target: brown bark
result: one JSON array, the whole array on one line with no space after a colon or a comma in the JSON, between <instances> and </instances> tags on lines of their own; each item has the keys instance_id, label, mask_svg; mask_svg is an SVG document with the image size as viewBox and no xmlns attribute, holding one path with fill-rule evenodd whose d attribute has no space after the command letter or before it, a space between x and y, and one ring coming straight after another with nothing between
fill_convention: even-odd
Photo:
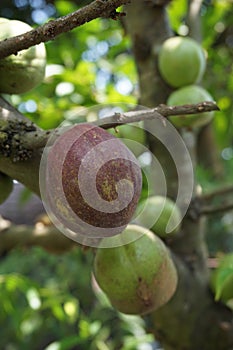
<instances>
[{"instance_id":1,"label":"brown bark","mask_svg":"<svg viewBox=\"0 0 233 350\"><path fill-rule=\"evenodd\" d=\"M39 169L42 150L39 149L33 152L21 146L20 139L14 144L13 142L14 136L17 132L22 134L26 133L28 129L39 130L39 129L20 113L4 100L0 97L0 141L2 134L6 134L6 138L0 145L0 171L23 184L33 192L40 196L39 183Z\"/></svg>"},{"instance_id":2,"label":"brown bark","mask_svg":"<svg viewBox=\"0 0 233 350\"><path fill-rule=\"evenodd\" d=\"M198 134L197 145L197 155L199 164L205 168L211 171L214 177L220 177L223 173L223 165L221 161L217 144L216 140L214 136L214 131L213 124L211 123L200 129ZM202 40L202 33L200 13L203 0L189 0L189 8L187 16L187 24L189 28L189 36L201 44Z\"/></svg>"},{"instance_id":3,"label":"brown bark","mask_svg":"<svg viewBox=\"0 0 233 350\"><path fill-rule=\"evenodd\" d=\"M204 168L212 172L214 178L220 178L223 174L224 173L223 168L223 163L221 162L220 153L216 140L214 136L214 130L212 122L200 130L199 135L198 133L197 148L197 154L199 162L203 167Z\"/></svg>"},{"instance_id":4,"label":"brown bark","mask_svg":"<svg viewBox=\"0 0 233 350\"><path fill-rule=\"evenodd\" d=\"M27 248L35 246L39 246L43 248L49 252L55 254L61 254L66 252L70 250L75 247L80 247L80 245L67 237L59 231L52 225L45 225L42 221L35 224L35 226L19 225L15 225L4 219L3 220L0 215L0 235L1 239L0 252L0 256L5 253L9 253L13 249L17 247L22 247Z\"/></svg>"},{"instance_id":5,"label":"brown bark","mask_svg":"<svg viewBox=\"0 0 233 350\"><path fill-rule=\"evenodd\" d=\"M207 264L207 252L204 237L205 224L203 219L198 218L194 221L187 215L183 222L181 235L166 242L174 255L179 276L179 282L177 290L171 301L149 317L149 322L156 339L160 340L165 350L226 350L233 349L233 333L232 312L225 306L215 303L208 286L208 280L209 276ZM128 33L131 37L140 83L140 103L149 107L165 102L170 90L162 80L158 72L157 65L158 52L161 44L166 38L172 35L167 19L165 7L149 7L145 1L133 0L126 8L127 17L126 24ZM176 169L167 150L160 143L149 136L149 144L152 151L157 157L165 172L169 195L176 197L177 182ZM191 135L194 140L189 144L194 166L195 162L196 148L195 135ZM152 129L154 124L151 120L149 125Z\"/></svg>"}]
</instances>

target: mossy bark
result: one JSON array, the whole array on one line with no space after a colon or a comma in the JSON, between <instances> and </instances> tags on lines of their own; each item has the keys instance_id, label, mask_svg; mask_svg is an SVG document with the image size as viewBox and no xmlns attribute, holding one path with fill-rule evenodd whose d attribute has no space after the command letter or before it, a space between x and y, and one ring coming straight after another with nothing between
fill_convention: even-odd
<instances>
[{"instance_id":1,"label":"mossy bark","mask_svg":"<svg viewBox=\"0 0 233 350\"><path fill-rule=\"evenodd\" d=\"M4 99L0 98L0 129L3 131L0 135L0 171L13 179L17 180L38 195L40 195L39 184L39 170L42 153L41 149L34 151L27 150L21 146L21 141L20 136L16 143L14 137L15 133L20 133L22 138L24 137L24 133L29 129L34 131L39 129L36 125L31 122L7 102ZM3 133L6 137L2 138Z\"/></svg>"}]
</instances>

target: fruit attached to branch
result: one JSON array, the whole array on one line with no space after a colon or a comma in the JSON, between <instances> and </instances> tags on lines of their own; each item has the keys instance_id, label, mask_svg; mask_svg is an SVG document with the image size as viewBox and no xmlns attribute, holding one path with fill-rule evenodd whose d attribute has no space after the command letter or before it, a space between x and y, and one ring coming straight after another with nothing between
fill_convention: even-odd
<instances>
[{"instance_id":1,"label":"fruit attached to branch","mask_svg":"<svg viewBox=\"0 0 233 350\"><path fill-rule=\"evenodd\" d=\"M171 93L166 103L170 106L194 104L207 101L214 101L213 98L208 91L201 87L196 85L191 85L178 89ZM170 116L169 119L177 128L186 127L191 127L189 128L197 127L201 127L205 125L211 121L214 115L214 110L209 112L191 114L176 116Z\"/></svg>"},{"instance_id":2,"label":"fruit attached to branch","mask_svg":"<svg viewBox=\"0 0 233 350\"><path fill-rule=\"evenodd\" d=\"M196 83L200 81L204 73L206 65L206 61L205 54L201 46L194 40L190 38L186 37L173 37L166 40L163 44L159 53L158 62L159 70L161 75L166 82L173 87L180 87Z\"/></svg>"},{"instance_id":3,"label":"fruit attached to branch","mask_svg":"<svg viewBox=\"0 0 233 350\"><path fill-rule=\"evenodd\" d=\"M119 245L111 248L98 248L94 262L94 274L97 282L102 290L105 292L113 306L121 312L128 314L145 314L153 311L157 309L168 302L175 292L177 285L177 272L168 250L160 238L156 236L150 231L142 227L135 225L129 225L121 235L103 239L109 241L109 245ZM131 240L129 244L124 244L124 240Z\"/></svg>"},{"instance_id":4,"label":"fruit attached to branch","mask_svg":"<svg viewBox=\"0 0 233 350\"><path fill-rule=\"evenodd\" d=\"M15 53L15 55L11 55L5 58L0 60L0 93L13 94L19 94L24 93L34 88L42 82L45 74L46 58L46 54L45 45L43 43ZM22 21L14 20L8 20L4 18L0 18L0 41L6 39L25 33L33 29L32 27Z\"/></svg>"},{"instance_id":5,"label":"fruit attached to branch","mask_svg":"<svg viewBox=\"0 0 233 350\"><path fill-rule=\"evenodd\" d=\"M122 232L131 219L135 211L141 191L142 181L141 169L135 157L123 143L105 130L101 128L88 123L80 123L65 131L55 142L49 149L47 163L45 187L45 200L54 214L63 224L77 233L83 234L92 237L103 237L116 234Z\"/></svg>"}]
</instances>

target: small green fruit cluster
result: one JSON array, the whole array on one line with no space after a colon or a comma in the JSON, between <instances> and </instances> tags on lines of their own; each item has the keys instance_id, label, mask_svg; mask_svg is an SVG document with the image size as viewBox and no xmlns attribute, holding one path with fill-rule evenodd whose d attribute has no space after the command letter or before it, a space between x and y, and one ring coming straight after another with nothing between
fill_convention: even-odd
<instances>
[{"instance_id":1,"label":"small green fruit cluster","mask_svg":"<svg viewBox=\"0 0 233 350\"><path fill-rule=\"evenodd\" d=\"M200 45L193 39L186 37L173 37L166 40L163 44L159 53L158 61L158 65L160 73L165 82L166 82L171 86L177 89L168 98L167 103L169 106L173 106L187 104L195 104L207 101L213 101L212 97L206 90L195 84L199 83L201 80L205 71L206 65L206 59L204 51ZM206 112L202 114L197 113L192 115L174 116L169 118L176 128L187 127L191 128L204 126L212 120L214 113L212 112Z\"/></svg>"},{"instance_id":2,"label":"small green fruit cluster","mask_svg":"<svg viewBox=\"0 0 233 350\"><path fill-rule=\"evenodd\" d=\"M42 42L41 44L31 47L25 50L19 51L16 55L12 55L0 60L0 93L13 94L19 94L24 93L32 89L41 83L44 79L46 63L46 53L45 46ZM2 40L22 34L23 34L33 29L32 27L22 21L14 20L9 20L4 18L0 18L0 40Z\"/></svg>"},{"instance_id":3,"label":"small green fruit cluster","mask_svg":"<svg viewBox=\"0 0 233 350\"><path fill-rule=\"evenodd\" d=\"M123 313L130 314L146 314L155 310L168 302L175 292L177 285L177 274L175 266L167 248L161 239L145 228L135 225L128 225L124 232L119 236L110 237L113 248L98 248L94 262L94 276L101 289L105 292L113 306ZM124 245L124 239L132 241Z\"/></svg>"}]
</instances>

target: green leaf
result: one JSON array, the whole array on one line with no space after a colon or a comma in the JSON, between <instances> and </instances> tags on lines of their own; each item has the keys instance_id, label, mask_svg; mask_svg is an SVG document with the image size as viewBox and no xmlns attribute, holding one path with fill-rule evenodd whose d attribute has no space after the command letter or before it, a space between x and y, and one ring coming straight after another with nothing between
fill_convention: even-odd
<instances>
[{"instance_id":1,"label":"green leaf","mask_svg":"<svg viewBox=\"0 0 233 350\"><path fill-rule=\"evenodd\" d=\"M187 13L187 1L185 0L173 0L169 6L168 7L168 13L172 29L178 32L181 25L184 20Z\"/></svg>"},{"instance_id":2,"label":"green leaf","mask_svg":"<svg viewBox=\"0 0 233 350\"><path fill-rule=\"evenodd\" d=\"M233 298L233 254L229 254L225 256L224 257L221 261L218 268L215 271L212 277L213 289L214 287L215 295L215 300L217 301L221 300L225 302Z\"/></svg>"},{"instance_id":3,"label":"green leaf","mask_svg":"<svg viewBox=\"0 0 233 350\"><path fill-rule=\"evenodd\" d=\"M75 336L71 336L63 338L61 341L56 341L48 345L45 349L46 350L67 350L73 348L73 346L77 346L77 345L82 343L82 339L77 335L73 335Z\"/></svg>"}]
</instances>

